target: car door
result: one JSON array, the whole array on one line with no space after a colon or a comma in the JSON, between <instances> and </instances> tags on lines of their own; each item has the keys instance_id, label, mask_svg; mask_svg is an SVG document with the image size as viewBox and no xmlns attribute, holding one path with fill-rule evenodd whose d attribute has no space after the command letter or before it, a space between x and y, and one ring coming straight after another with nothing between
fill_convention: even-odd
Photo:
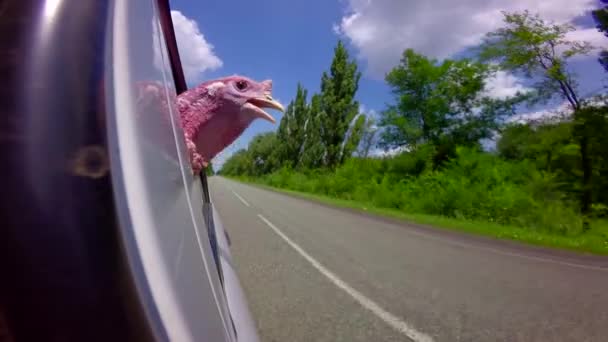
<instances>
[{"instance_id":1,"label":"car door","mask_svg":"<svg viewBox=\"0 0 608 342\"><path fill-rule=\"evenodd\" d=\"M3 116L0 125L0 180L3 191L1 214L0 264L3 271L0 296L1 333L18 340L105 341L111 340L256 341L257 336L237 279L231 267L228 246L220 220L208 199L205 179L190 173L177 114L173 105L177 93L184 90L183 76L171 24L168 0L122 0L110 1L54 0L50 1L8 1L0 10L2 18L2 70L9 71L1 90Z\"/></svg>"}]
</instances>

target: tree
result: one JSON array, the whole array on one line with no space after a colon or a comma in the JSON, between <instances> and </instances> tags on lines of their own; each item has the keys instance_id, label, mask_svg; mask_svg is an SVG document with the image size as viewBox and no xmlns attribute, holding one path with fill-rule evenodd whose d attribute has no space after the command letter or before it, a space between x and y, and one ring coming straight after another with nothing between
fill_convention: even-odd
<instances>
[{"instance_id":1,"label":"tree","mask_svg":"<svg viewBox=\"0 0 608 342\"><path fill-rule=\"evenodd\" d=\"M502 69L519 72L530 78L537 78L541 80L534 85L537 100L547 100L558 94L568 101L573 110L580 109L581 101L577 93L577 84L573 74L568 70L567 63L569 59L577 55L586 54L590 52L592 48L588 42L566 40L565 35L575 29L572 25L548 23L537 15L532 15L528 11L511 13L503 12L505 26L487 34L481 48L480 57L482 61L496 61Z\"/></svg>"},{"instance_id":2,"label":"tree","mask_svg":"<svg viewBox=\"0 0 608 342\"><path fill-rule=\"evenodd\" d=\"M289 140L280 142L289 146L291 165L297 167L300 160L305 138L305 125L309 115L309 110L307 102L307 90L303 88L299 83L297 89L296 96L293 102L293 111L291 115L291 119L289 122Z\"/></svg>"},{"instance_id":3,"label":"tree","mask_svg":"<svg viewBox=\"0 0 608 342\"><path fill-rule=\"evenodd\" d=\"M608 132L608 106L585 106L576 112L574 123L574 134L577 138L580 145L580 149L582 173L581 211L586 214L590 214L596 196L606 204L608 187L605 178L608 173L608 139L605 132Z\"/></svg>"},{"instance_id":4,"label":"tree","mask_svg":"<svg viewBox=\"0 0 608 342\"><path fill-rule=\"evenodd\" d=\"M322 140L321 139L322 134L321 129L320 96L318 95L313 95L311 101L308 113L308 118L305 124L304 131L305 129L305 138L303 150L300 162L300 165L304 168L313 169L321 167L324 163L325 148Z\"/></svg>"},{"instance_id":5,"label":"tree","mask_svg":"<svg viewBox=\"0 0 608 342\"><path fill-rule=\"evenodd\" d=\"M373 117L368 117L363 127L362 131L361 142L358 149L357 153L359 157L366 158L368 157L371 149L375 144L375 140L378 130L376 123Z\"/></svg>"},{"instance_id":6,"label":"tree","mask_svg":"<svg viewBox=\"0 0 608 342\"><path fill-rule=\"evenodd\" d=\"M293 111L293 100L287 106L283 116L280 121L279 126L276 133L277 137L277 141L282 142L288 141L290 138L290 133L289 128L290 126L291 114ZM273 154L273 158L277 161L277 166L281 167L287 164L290 164L289 159L289 148L288 144L281 143L277 145L275 150Z\"/></svg>"},{"instance_id":7,"label":"tree","mask_svg":"<svg viewBox=\"0 0 608 342\"><path fill-rule=\"evenodd\" d=\"M258 177L272 172L280 167L279 162L274 152L278 144L276 132L267 132L255 135L250 142L247 149L242 149L233 154L224 164L221 170L221 174L232 176L240 176L245 175Z\"/></svg>"},{"instance_id":8,"label":"tree","mask_svg":"<svg viewBox=\"0 0 608 342\"><path fill-rule=\"evenodd\" d=\"M221 168L220 174L230 176L234 176L251 175L251 167L253 163L251 157L246 149L240 149L228 158Z\"/></svg>"},{"instance_id":9,"label":"tree","mask_svg":"<svg viewBox=\"0 0 608 342\"><path fill-rule=\"evenodd\" d=\"M451 149L456 145L470 145L477 144L480 138L488 137L496 122L499 107L498 102L507 103L482 97L486 79L492 72L491 68L481 63L465 59L456 61L447 59L440 63L418 53L411 49L405 49L400 64L387 73L386 80L395 96L395 103L381 113L380 124L385 128L381 137L380 145L386 149L408 146L411 150L422 144L431 144L435 146L444 146Z\"/></svg>"},{"instance_id":10,"label":"tree","mask_svg":"<svg viewBox=\"0 0 608 342\"><path fill-rule=\"evenodd\" d=\"M554 174L561 190L575 198L583 196L591 196L583 202L590 206L594 203L608 204L608 182L603 175L608 174L608 152L604 146L608 146L608 137L605 133L608 129L608 108L600 106L584 106L579 112L575 120L543 123L537 125L525 124L515 124L507 126L503 131L500 139L497 143L497 148L500 156L506 159L515 160L527 159L535 162L538 168ZM593 159L594 163L585 163L580 160L581 146L585 146L589 150L583 154ZM583 139L587 140L586 145L579 144ZM593 167L584 173L583 167ZM585 174L591 179L582 179ZM586 208L588 212L593 208Z\"/></svg>"},{"instance_id":11,"label":"tree","mask_svg":"<svg viewBox=\"0 0 608 342\"><path fill-rule=\"evenodd\" d=\"M510 160L515 160L534 159L538 157L540 150L537 145L541 142L539 136L531 124L517 123L515 124L510 124L502 130L501 135L496 145L498 153L502 158Z\"/></svg>"},{"instance_id":12,"label":"tree","mask_svg":"<svg viewBox=\"0 0 608 342\"><path fill-rule=\"evenodd\" d=\"M277 168L278 160L274 159L273 152L278 144L275 132L268 132L256 135L249 144L248 148L248 152L251 162L249 174L253 176L259 176L270 173Z\"/></svg>"},{"instance_id":13,"label":"tree","mask_svg":"<svg viewBox=\"0 0 608 342\"><path fill-rule=\"evenodd\" d=\"M277 146L275 158L281 162L281 166L297 167L301 158L305 137L305 125L309 115L309 109L307 103L307 91L298 82L296 96L294 100L290 102L281 121L277 134L279 144Z\"/></svg>"},{"instance_id":14,"label":"tree","mask_svg":"<svg viewBox=\"0 0 608 342\"><path fill-rule=\"evenodd\" d=\"M537 100L547 100L552 98L556 95L561 95L569 104L579 125L587 125L583 115L580 119L582 100L577 92L577 83L575 77L568 69L568 60L574 56L589 53L592 48L589 43L581 41L570 41L565 38L566 34L574 30L573 25L549 23L545 21L537 15L531 15L528 11L511 13L503 12L505 26L487 34L480 53L481 60L497 61L504 70L519 71L529 78L537 78L541 80L534 85ZM590 213L592 194L591 180L593 167L588 145L589 137L579 134L580 158L582 165L583 192L581 196L581 212L586 215ZM585 132L593 131L586 128L578 131Z\"/></svg>"},{"instance_id":15,"label":"tree","mask_svg":"<svg viewBox=\"0 0 608 342\"><path fill-rule=\"evenodd\" d=\"M560 173L561 179L566 183L572 184L578 180L574 175L580 171L579 160L577 156L579 147L577 142L573 134L573 122L564 121L566 122L546 123L538 125L525 124L521 123L508 125L502 132L501 137L497 143L497 149L501 157L511 160L522 160L526 159L534 161L539 169Z\"/></svg>"},{"instance_id":16,"label":"tree","mask_svg":"<svg viewBox=\"0 0 608 342\"><path fill-rule=\"evenodd\" d=\"M325 157L324 161L329 168L333 169L345 159L344 154L343 145L347 137L346 135L352 121L359 112L359 106L358 102L354 100L361 74L357 69L357 65L355 61L349 60L349 54L340 40L334 50L334 55L329 74L325 71L322 75L320 100L319 105L319 116L321 128L321 137L325 151ZM357 137L351 135L351 139L356 139Z\"/></svg>"},{"instance_id":17,"label":"tree","mask_svg":"<svg viewBox=\"0 0 608 342\"><path fill-rule=\"evenodd\" d=\"M351 126L347 132L346 137L343 144L341 154L340 164L342 164L347 158L351 157L359 145L363 132L364 126L366 122L366 117L364 114L360 114L354 118Z\"/></svg>"},{"instance_id":18,"label":"tree","mask_svg":"<svg viewBox=\"0 0 608 342\"><path fill-rule=\"evenodd\" d=\"M592 11L592 15L596 23L596 26L599 31L604 33L608 38L608 5L607 5L602 8ZM598 60L603 67L608 73L608 49L603 49L600 53ZM608 4L608 1L608 0L599 0L605 4Z\"/></svg>"}]
</instances>

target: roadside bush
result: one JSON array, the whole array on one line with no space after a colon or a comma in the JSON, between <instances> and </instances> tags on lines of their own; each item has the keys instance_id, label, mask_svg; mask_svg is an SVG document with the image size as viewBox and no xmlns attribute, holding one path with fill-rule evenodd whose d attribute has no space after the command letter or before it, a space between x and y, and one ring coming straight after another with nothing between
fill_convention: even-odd
<instances>
[{"instance_id":1,"label":"roadside bush","mask_svg":"<svg viewBox=\"0 0 608 342\"><path fill-rule=\"evenodd\" d=\"M312 170L295 171L289 168L283 168L258 180L271 186L356 201L381 208L399 209L411 213L422 213L471 220L480 220L529 228L567 235L579 233L582 226L582 219L575 209L577 204L568 202L566 196L559 191L559 186L553 174L538 170L533 160L511 161L502 159L495 155L472 148L458 147L454 158L446 162L443 169L432 170L432 159L433 151L429 148L422 148L413 153L404 153L393 158L379 159L352 158L332 173L326 170Z\"/></svg>"}]
</instances>

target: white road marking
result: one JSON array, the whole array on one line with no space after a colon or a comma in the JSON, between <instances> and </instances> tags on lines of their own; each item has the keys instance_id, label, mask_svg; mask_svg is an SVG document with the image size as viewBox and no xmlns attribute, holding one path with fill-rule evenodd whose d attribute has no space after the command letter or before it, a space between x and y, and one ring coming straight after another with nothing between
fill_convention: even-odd
<instances>
[{"instance_id":1,"label":"white road marking","mask_svg":"<svg viewBox=\"0 0 608 342\"><path fill-rule=\"evenodd\" d=\"M233 190L231 190L234 195L242 202L245 206L250 207L250 205L246 200Z\"/></svg>"},{"instance_id":2,"label":"white road marking","mask_svg":"<svg viewBox=\"0 0 608 342\"><path fill-rule=\"evenodd\" d=\"M394 329L416 342L431 342L434 340L430 336L418 331L409 324L391 313L385 310L376 303L359 292L346 283L311 256L298 245L290 239L280 230L262 215L258 213L258 217L286 242L294 249L322 274L338 287L347 293L366 309L370 311Z\"/></svg>"}]
</instances>

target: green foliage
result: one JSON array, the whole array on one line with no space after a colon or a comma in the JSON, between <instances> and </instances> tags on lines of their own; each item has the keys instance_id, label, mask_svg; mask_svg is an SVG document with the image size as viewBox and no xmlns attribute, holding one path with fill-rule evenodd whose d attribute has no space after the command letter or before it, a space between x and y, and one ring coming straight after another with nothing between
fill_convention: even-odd
<instances>
[{"instance_id":1,"label":"green foliage","mask_svg":"<svg viewBox=\"0 0 608 342\"><path fill-rule=\"evenodd\" d=\"M253 164L253 161L250 155L246 149L242 149L235 152L223 165L220 174L230 176L244 175L248 176L251 175L251 168Z\"/></svg>"},{"instance_id":2,"label":"green foliage","mask_svg":"<svg viewBox=\"0 0 608 342\"><path fill-rule=\"evenodd\" d=\"M275 154L275 159L281 161L281 165L296 167L300 161L304 144L306 139L305 124L309 117L309 108L307 102L307 90L298 84L295 99L289 104L281 121L277 134L279 140L282 144L277 144L277 148Z\"/></svg>"},{"instance_id":3,"label":"green foliage","mask_svg":"<svg viewBox=\"0 0 608 342\"><path fill-rule=\"evenodd\" d=\"M484 87L484 81L490 72L488 67L480 63L476 63L466 60L455 61L451 60L445 60L441 63L416 53L411 49L406 49L403 54L400 64L389 72L386 77L386 81L390 85L395 96L396 104L390 107L382 113L381 125L387 126L382 138L382 145L387 147L414 146L423 142L437 143L447 130L456 131L469 122L477 120L472 114L478 96ZM473 141L485 136L487 132L469 132Z\"/></svg>"},{"instance_id":4,"label":"green foliage","mask_svg":"<svg viewBox=\"0 0 608 342\"><path fill-rule=\"evenodd\" d=\"M585 213L590 214L596 202L608 204L608 184L604 175L608 174L608 138L605 134L608 130L608 108L599 106L587 106L576 111L572 121L540 125L536 127L522 124L511 125L503 130L501 139L497 143L498 152L504 158L510 160L529 160L535 163L537 168L552 173L559 188L571 199L580 198L581 204L581 210Z\"/></svg>"},{"instance_id":5,"label":"green foliage","mask_svg":"<svg viewBox=\"0 0 608 342\"><path fill-rule=\"evenodd\" d=\"M325 72L322 74L318 113L320 121L321 129L321 137L326 153L324 160L327 167L334 168L350 156L356 145L348 144L348 149L343 149L343 145L347 138L347 133L352 121L359 112L359 104L354 98L358 88L358 83L361 76L355 61L350 60L348 52L340 40L334 50L334 55L329 73ZM351 142L360 140L355 134L351 134Z\"/></svg>"},{"instance_id":6,"label":"green foliage","mask_svg":"<svg viewBox=\"0 0 608 342\"><path fill-rule=\"evenodd\" d=\"M288 106L277 131L277 140L279 144L275 150L272 157L274 168L285 167L296 169L311 169L321 167L333 168L342 163L353 154L360 142L365 122L365 115L357 116L359 104L354 99L361 75L357 70L357 62L349 60L349 54L340 40L334 51L334 56L329 73L324 72L321 81L321 92L312 96L310 104L307 103L307 92L299 83L295 99Z\"/></svg>"},{"instance_id":7,"label":"green foliage","mask_svg":"<svg viewBox=\"0 0 608 342\"><path fill-rule=\"evenodd\" d=\"M275 159L273 153L278 145L276 135L273 131L255 136L250 143L247 153L249 156L250 163L249 168L248 175L259 176L269 173L278 168L279 160Z\"/></svg>"},{"instance_id":8,"label":"green foliage","mask_svg":"<svg viewBox=\"0 0 608 342\"><path fill-rule=\"evenodd\" d=\"M530 78L540 77L541 81L534 86L536 93L535 100L548 100L558 93L568 100L574 109L579 107L580 101L576 93L576 81L573 74L567 69L567 61L574 56L588 54L593 47L587 42L566 40L566 34L574 30L573 26L569 24L558 24L547 22L537 15L533 15L527 11L521 12L508 13L503 11L505 26L487 34L480 52L480 60L485 61L493 61L499 63L500 68L513 71L519 71Z\"/></svg>"},{"instance_id":9,"label":"green foliage","mask_svg":"<svg viewBox=\"0 0 608 342\"><path fill-rule=\"evenodd\" d=\"M387 163L387 174L392 181L397 181L405 176L408 177L421 175L424 171L433 169L434 163L434 158L436 155L436 147L431 144L426 144L420 146L416 149L408 153L402 153L391 159L389 163Z\"/></svg>"},{"instance_id":10,"label":"green foliage","mask_svg":"<svg viewBox=\"0 0 608 342\"><path fill-rule=\"evenodd\" d=\"M361 131L361 140L358 148L356 153L359 157L368 158L371 148L375 145L376 141L376 136L378 131L378 127L376 125L375 119L372 117L367 117Z\"/></svg>"},{"instance_id":11,"label":"green foliage","mask_svg":"<svg viewBox=\"0 0 608 342\"><path fill-rule=\"evenodd\" d=\"M581 208L584 213L591 215L592 208L595 201L601 201L605 204L608 204L608 181L606 181L606 175L608 175L608 138L606 134L608 131L608 106L586 106L575 112L573 133L579 145L581 166Z\"/></svg>"},{"instance_id":12,"label":"green foliage","mask_svg":"<svg viewBox=\"0 0 608 342\"><path fill-rule=\"evenodd\" d=\"M532 160L509 161L474 148L458 147L455 158L449 160L442 170L433 170L430 161L433 151L432 145L426 145L413 152L386 159L351 158L334 171L299 172L286 168L257 179L270 186L323 195L346 200L352 200L375 207L396 209L411 213L419 213L502 224L569 236L581 234L582 218L560 187L555 175L539 169ZM602 208L598 207L597 211L601 212Z\"/></svg>"},{"instance_id":13,"label":"green foliage","mask_svg":"<svg viewBox=\"0 0 608 342\"><path fill-rule=\"evenodd\" d=\"M301 167L307 169L313 169L321 167L324 162L325 145L321 139L321 121L319 105L320 101L320 95L313 95L311 100L308 119L305 125L305 141L302 153L300 164Z\"/></svg>"},{"instance_id":14,"label":"green foliage","mask_svg":"<svg viewBox=\"0 0 608 342\"><path fill-rule=\"evenodd\" d=\"M580 209L586 216L590 214L593 201L593 179L594 161L599 155L594 155L590 145L595 133L585 121L591 118L586 115L587 111L584 107L585 101L578 95L577 82L573 74L568 70L567 61L574 56L587 54L591 51L592 47L589 43L581 41L574 41L566 39L566 35L575 29L571 24L558 24L547 22L537 15L532 15L527 11L519 13L504 13L505 26L493 32L488 33L481 50L480 56L482 60L498 62L501 68L514 71L520 71L530 78L542 78L536 85L536 97L530 99L532 104L535 100L548 100L559 94L568 101L575 117L576 136L580 158L580 179L577 183L580 187Z\"/></svg>"},{"instance_id":15,"label":"green foliage","mask_svg":"<svg viewBox=\"0 0 608 342\"><path fill-rule=\"evenodd\" d=\"M542 125L535 127L528 124L512 124L503 129L501 138L497 143L497 148L500 155L506 159L513 160L517 160L528 159L536 161L537 167L551 171L561 168L574 168L577 161L579 148L573 135L573 122L561 122L559 123Z\"/></svg>"},{"instance_id":16,"label":"green foliage","mask_svg":"<svg viewBox=\"0 0 608 342\"><path fill-rule=\"evenodd\" d=\"M367 120L365 114L360 114L354 118L351 126L345 138L344 144L342 150L340 163L342 163L355 152L361 140L365 126Z\"/></svg>"},{"instance_id":17,"label":"green foliage","mask_svg":"<svg viewBox=\"0 0 608 342\"><path fill-rule=\"evenodd\" d=\"M483 96L486 80L495 71L487 65L465 59L456 61L447 59L440 63L423 55L418 54L411 49L406 49L403 54L400 64L389 72L386 77L395 97L395 104L382 112L380 125L384 127L381 144L385 149L406 146L415 150L418 145L426 143L435 145L437 153L434 157L435 164L439 165L455 154L454 147L458 145L469 146L476 146L480 139L490 137L493 131L497 129L500 120L513 114L513 106L521 99L520 95L502 100L494 99Z\"/></svg>"},{"instance_id":18,"label":"green foliage","mask_svg":"<svg viewBox=\"0 0 608 342\"><path fill-rule=\"evenodd\" d=\"M290 133L289 129L290 123L290 113L293 113L293 101L289 103L281 120L277 131L276 133L278 141L282 141L284 142L290 140ZM285 144L281 144L277 146L273 157L280 161L281 166L284 165L291 164L292 160L292 156L290 156L289 145Z\"/></svg>"},{"instance_id":19,"label":"green foliage","mask_svg":"<svg viewBox=\"0 0 608 342\"><path fill-rule=\"evenodd\" d=\"M395 96L395 102L383 112L377 125L372 118L359 113L359 104L354 100L360 75L342 43L338 42L329 72L323 73L320 93L313 95L307 104L307 91L299 84L294 99L289 105L276 133L265 133L254 137L247 149L238 151L224 165L220 173L228 176L247 177L274 187L293 190L401 213L457 219L461 222L483 222L503 233L503 227L517 227L519 234L540 239L544 236L559 237L560 241L591 241L604 249L608 243L608 108L598 99L588 100L578 98L575 77L568 71L567 62L574 55L587 53L591 47L587 43L567 41L564 37L573 27L545 22L539 16L523 13L505 13L505 26L488 34L481 50L481 60L498 62L491 66L465 59L436 61L407 48L400 63L385 77ZM559 94L571 103L572 115L557 121L506 125L504 119L514 114L514 108L523 101L530 103L551 98ZM541 82L535 85L536 91L500 100L484 96L486 80L497 70L496 65L503 69L519 72ZM392 157L376 158L368 156L380 131L382 147L399 147L406 151ZM500 131L496 153L482 151L480 139L489 137ZM584 222L594 222L590 234Z\"/></svg>"}]
</instances>

